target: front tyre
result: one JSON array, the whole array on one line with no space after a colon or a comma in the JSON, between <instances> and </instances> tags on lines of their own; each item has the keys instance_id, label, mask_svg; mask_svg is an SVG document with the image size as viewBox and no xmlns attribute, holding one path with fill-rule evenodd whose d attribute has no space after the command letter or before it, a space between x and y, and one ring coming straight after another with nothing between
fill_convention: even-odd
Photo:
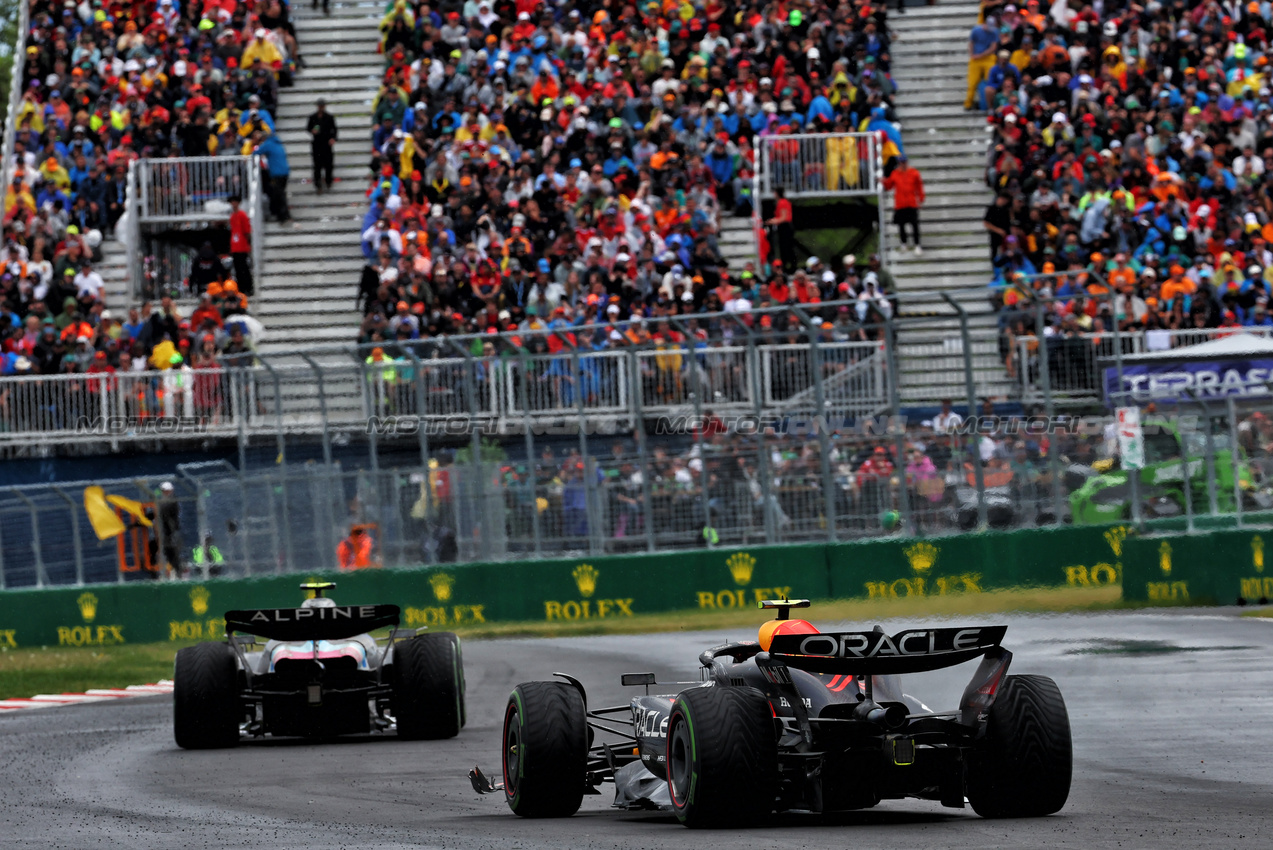
<instances>
[{"instance_id":1,"label":"front tyre","mask_svg":"<svg viewBox=\"0 0 1273 850\"><path fill-rule=\"evenodd\" d=\"M239 728L243 713L238 690L238 672L235 654L228 644L207 642L178 650L174 670L174 737L177 745L185 749L216 749L236 746L239 740Z\"/></svg>"},{"instance_id":2,"label":"front tyre","mask_svg":"<svg viewBox=\"0 0 1273 850\"><path fill-rule=\"evenodd\" d=\"M406 740L438 739L455 737L459 732L464 720L464 686L458 637L451 633L427 633L395 644L393 650L392 696L394 713L399 737Z\"/></svg>"},{"instance_id":3,"label":"front tyre","mask_svg":"<svg viewBox=\"0 0 1273 850\"><path fill-rule=\"evenodd\" d=\"M777 740L771 707L764 695L754 688L708 687L684 690L673 704L669 725L666 762L668 783L674 811L682 824L692 828L711 828L761 822L773 812L777 790Z\"/></svg>"},{"instance_id":4,"label":"front tyre","mask_svg":"<svg viewBox=\"0 0 1273 850\"><path fill-rule=\"evenodd\" d=\"M532 682L518 685L511 694L506 709L503 731L502 764L506 800L513 812L523 817L544 818L571 816L580 808L585 788L588 746L588 729L584 703L579 691L570 684L556 682Z\"/></svg>"},{"instance_id":5,"label":"front tyre","mask_svg":"<svg viewBox=\"0 0 1273 850\"><path fill-rule=\"evenodd\" d=\"M967 797L974 811L986 818L1040 817L1055 813L1063 807L1068 797L1072 772L1072 742L1067 710L1059 688L1052 679L1042 675L1008 676L990 709L985 739L981 749L970 758L966 786Z\"/></svg>"}]
</instances>

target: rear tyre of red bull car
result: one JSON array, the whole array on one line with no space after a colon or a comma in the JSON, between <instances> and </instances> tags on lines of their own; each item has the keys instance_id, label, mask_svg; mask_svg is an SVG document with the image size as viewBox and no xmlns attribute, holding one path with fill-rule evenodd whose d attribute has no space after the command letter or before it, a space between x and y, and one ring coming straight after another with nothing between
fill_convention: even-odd
<instances>
[{"instance_id":1,"label":"rear tyre of red bull car","mask_svg":"<svg viewBox=\"0 0 1273 850\"><path fill-rule=\"evenodd\" d=\"M681 693L673 705L668 728L667 751L667 776L673 808L680 822L690 828L730 827L762 823L773 812L778 784L778 748L772 709L764 695L754 688L710 687L692 688Z\"/></svg>"},{"instance_id":2,"label":"rear tyre of red bull car","mask_svg":"<svg viewBox=\"0 0 1273 850\"><path fill-rule=\"evenodd\" d=\"M177 745L185 749L212 749L232 747L238 745L240 723L244 716L240 699L239 676L235 654L228 644L207 642L178 650L174 670L174 737Z\"/></svg>"},{"instance_id":3,"label":"rear tyre of red bull car","mask_svg":"<svg viewBox=\"0 0 1273 850\"><path fill-rule=\"evenodd\" d=\"M397 643L393 646L392 683L392 707L399 737L406 740L442 739L457 736L465 720L464 685L459 639L453 633L428 633Z\"/></svg>"},{"instance_id":4,"label":"rear tyre of red bull car","mask_svg":"<svg viewBox=\"0 0 1273 850\"><path fill-rule=\"evenodd\" d=\"M569 817L579 810L584 795L589 739L586 711L582 696L573 685L557 682L532 682L518 685L511 694L506 709L503 727L502 766L506 801L515 814L530 818Z\"/></svg>"},{"instance_id":5,"label":"rear tyre of red bull car","mask_svg":"<svg viewBox=\"0 0 1273 850\"><path fill-rule=\"evenodd\" d=\"M1034 675L1007 676L989 712L985 737L979 749L969 757L966 778L966 792L969 802L976 813L987 818L1017 818L1046 816L1059 811L1067 801L1072 775L1072 741L1067 709L1059 688L1051 678Z\"/></svg>"}]
</instances>

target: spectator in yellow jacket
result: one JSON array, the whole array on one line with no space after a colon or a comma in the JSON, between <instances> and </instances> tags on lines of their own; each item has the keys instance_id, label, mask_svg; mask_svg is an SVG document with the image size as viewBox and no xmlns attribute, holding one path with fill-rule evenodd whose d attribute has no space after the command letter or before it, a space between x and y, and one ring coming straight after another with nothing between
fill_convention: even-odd
<instances>
[{"instance_id":1,"label":"spectator in yellow jacket","mask_svg":"<svg viewBox=\"0 0 1273 850\"><path fill-rule=\"evenodd\" d=\"M250 68L255 60L259 58L264 66L270 68L277 78L278 70L284 58L278 48L269 40L267 31L263 28L258 28L254 33L253 38L244 50L239 62L241 68Z\"/></svg>"}]
</instances>

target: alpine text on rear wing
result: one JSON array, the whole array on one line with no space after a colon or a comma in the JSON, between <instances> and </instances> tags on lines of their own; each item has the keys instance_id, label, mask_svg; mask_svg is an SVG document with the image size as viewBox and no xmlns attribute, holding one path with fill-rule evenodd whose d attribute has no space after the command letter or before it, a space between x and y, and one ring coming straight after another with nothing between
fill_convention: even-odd
<instances>
[{"instance_id":1,"label":"alpine text on rear wing","mask_svg":"<svg viewBox=\"0 0 1273 850\"><path fill-rule=\"evenodd\" d=\"M396 605L363 605L353 606L243 610L230 611L225 614L227 635L239 632L280 641L313 640L340 640L390 626L397 626L400 622L400 608Z\"/></svg>"}]
</instances>

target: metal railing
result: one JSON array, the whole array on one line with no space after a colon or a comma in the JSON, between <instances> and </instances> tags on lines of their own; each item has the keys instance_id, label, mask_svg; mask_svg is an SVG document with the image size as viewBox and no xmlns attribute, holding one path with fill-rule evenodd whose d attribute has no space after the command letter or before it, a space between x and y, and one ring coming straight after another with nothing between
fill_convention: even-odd
<instances>
[{"instance_id":1,"label":"metal railing","mask_svg":"<svg viewBox=\"0 0 1273 850\"><path fill-rule=\"evenodd\" d=\"M758 137L752 223L758 252L762 239L764 202L775 198L775 190L782 189L788 198L841 197L875 197L877 206L879 254L885 255L884 201L882 145L876 133L828 133L811 134L773 135ZM757 255L758 266L764 259Z\"/></svg>"},{"instance_id":2,"label":"metal railing","mask_svg":"<svg viewBox=\"0 0 1273 850\"><path fill-rule=\"evenodd\" d=\"M231 213L230 198L238 196L252 223L252 261L256 278L261 276L261 255L265 218L264 192L259 157L254 156L172 157L161 159L138 159L130 163L127 182L126 221L128 231L125 238L131 252L130 263L131 298L134 302L153 295L145 292L143 234L227 222Z\"/></svg>"},{"instance_id":3,"label":"metal railing","mask_svg":"<svg viewBox=\"0 0 1273 850\"><path fill-rule=\"evenodd\" d=\"M692 348L681 346L551 354L421 357L409 345L375 360L365 348L325 349L308 356L312 363L297 365L292 357L253 356L250 363L200 361L165 370L15 376L0 378L0 444L124 441L288 433L324 434L334 429L398 428L380 420L406 418L444 430L449 420L477 423L494 434L518 434L537 422L588 419L613 423L687 412L698 400L719 414L764 410L817 413L815 384L826 386L825 408L842 416L873 415L888 406L883 356L877 344L868 342L818 342L823 371L813 372L810 343Z\"/></svg>"},{"instance_id":4,"label":"metal railing","mask_svg":"<svg viewBox=\"0 0 1273 850\"><path fill-rule=\"evenodd\" d=\"M773 198L775 188L783 188L789 198L828 196L877 196L881 190L883 174L879 141L874 133L828 133L813 134L769 135L758 138L757 190L761 198Z\"/></svg>"},{"instance_id":5,"label":"metal railing","mask_svg":"<svg viewBox=\"0 0 1273 850\"><path fill-rule=\"evenodd\" d=\"M26 53L26 41L29 30L29 0L18 0L16 12L17 18L16 25L17 37L13 47L9 99L4 125L2 155L3 169L2 174L6 187L10 184L16 168L13 161L16 133L16 115L24 90L23 84Z\"/></svg>"},{"instance_id":6,"label":"metal railing","mask_svg":"<svg viewBox=\"0 0 1273 850\"><path fill-rule=\"evenodd\" d=\"M1123 356L1166 351L1195 345L1239 333L1246 333L1264 338L1273 337L1273 328L1261 327L1232 328L1162 329L1115 334L1107 332L1052 336L1017 336L1012 367L1019 382L1022 401L1042 402L1046 387L1054 400L1072 403L1093 402L1103 398L1101 361L1113 361L1118 345ZM1048 371L1047 382L1043 381L1040 371Z\"/></svg>"},{"instance_id":7,"label":"metal railing","mask_svg":"<svg viewBox=\"0 0 1273 850\"><path fill-rule=\"evenodd\" d=\"M251 191L256 163L254 157L246 156L175 157L137 160L138 215L140 224L183 223L195 221L218 222L228 219L230 212L229 199L234 196L247 200Z\"/></svg>"}]
</instances>

